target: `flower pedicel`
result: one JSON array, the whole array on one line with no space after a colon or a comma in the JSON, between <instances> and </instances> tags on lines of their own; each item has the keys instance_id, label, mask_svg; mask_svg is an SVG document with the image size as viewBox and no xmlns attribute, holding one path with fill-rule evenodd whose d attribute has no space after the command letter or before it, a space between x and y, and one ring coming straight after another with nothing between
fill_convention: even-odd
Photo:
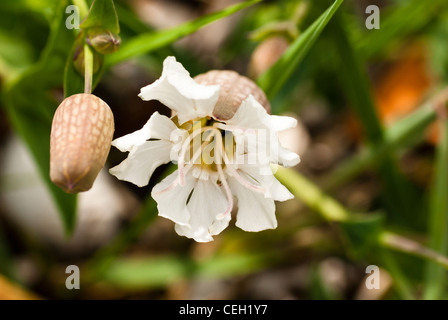
<instances>
[{"instance_id":1,"label":"flower pedicel","mask_svg":"<svg viewBox=\"0 0 448 320\"><path fill-rule=\"evenodd\" d=\"M277 132L296 126L296 119L268 114L269 104L263 92L250 80L232 71L212 71L194 78L172 56L165 60L161 77L153 83L141 89L139 96L144 100L158 100L174 111L171 119L155 111L142 129L114 140L112 144L123 152L129 152L128 157L120 164L110 169L110 173L119 179L131 182L141 187L147 185L153 172L158 166L170 162L177 163L177 169L153 188L151 195L157 201L159 215L174 221L176 233L206 243L228 226L236 198L238 209L235 225L246 231L259 231L277 227L274 201L284 201L294 197L274 176L270 165L294 166L300 162L299 156L281 146L277 136Z\"/></svg>"}]
</instances>

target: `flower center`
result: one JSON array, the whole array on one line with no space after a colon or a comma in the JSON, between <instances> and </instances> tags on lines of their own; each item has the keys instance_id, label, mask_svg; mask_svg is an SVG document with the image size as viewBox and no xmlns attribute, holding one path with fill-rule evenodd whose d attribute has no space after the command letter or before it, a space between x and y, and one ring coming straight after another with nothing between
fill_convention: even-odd
<instances>
[{"instance_id":1,"label":"flower center","mask_svg":"<svg viewBox=\"0 0 448 320\"><path fill-rule=\"evenodd\" d=\"M183 143L178 158L178 182L181 186L185 184L185 175L193 166L199 166L201 170L199 178L208 179L209 174L202 174L203 170L218 174L218 184L224 188L228 201L228 205L225 211L217 216L217 219L222 219L231 213L233 206L233 197L224 172L223 167L230 163L229 154L233 160L235 142L230 132L226 135L226 131L217 128L214 124L217 123L209 118L204 118L197 121L193 121L182 125L181 127L188 130L189 135ZM223 136L228 138L223 140Z\"/></svg>"},{"instance_id":2,"label":"flower center","mask_svg":"<svg viewBox=\"0 0 448 320\"><path fill-rule=\"evenodd\" d=\"M202 119L186 122L180 127L175 119L173 119L178 127L187 131L189 135L182 143L178 156L178 177L170 186L160 192L165 192L171 190L177 185L185 186L185 177L188 172L193 169L193 176L199 179L207 180L213 175L217 176L217 184L224 189L228 201L228 205L225 211L217 216L217 219L222 219L231 213L233 206L233 196L227 181L228 176L234 177L241 184L249 189L263 194L267 197L270 197L268 190L260 186L256 180L248 176L243 177L235 166L237 158L237 154L242 154L245 152L244 147L237 144L232 132L225 130L224 124L216 121L208 117ZM241 151L237 151L239 146Z\"/></svg>"}]
</instances>

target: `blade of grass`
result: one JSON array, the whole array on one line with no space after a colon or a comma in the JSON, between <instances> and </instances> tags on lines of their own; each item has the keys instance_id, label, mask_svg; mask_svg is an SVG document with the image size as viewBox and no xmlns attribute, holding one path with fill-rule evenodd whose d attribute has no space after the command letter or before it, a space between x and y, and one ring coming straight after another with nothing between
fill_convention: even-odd
<instances>
[{"instance_id":1,"label":"blade of grass","mask_svg":"<svg viewBox=\"0 0 448 320\"><path fill-rule=\"evenodd\" d=\"M378 240L381 244L384 247L425 259L442 270L446 272L448 269L448 257L441 254L436 251L424 246L421 244L408 238L398 235L388 231L383 231L379 236ZM437 279L443 284L442 277Z\"/></svg>"},{"instance_id":2,"label":"blade of grass","mask_svg":"<svg viewBox=\"0 0 448 320\"><path fill-rule=\"evenodd\" d=\"M299 173L293 170L281 167L278 167L275 175L295 196L303 201L307 206L321 214L326 220L339 222L348 220L350 214L347 209L332 198L327 195L318 187Z\"/></svg>"},{"instance_id":3,"label":"blade of grass","mask_svg":"<svg viewBox=\"0 0 448 320\"><path fill-rule=\"evenodd\" d=\"M361 122L368 143L373 147L377 147L384 143L385 138L382 125L378 117L371 93L370 88L369 81L358 53L356 52L348 38L344 25L344 21L342 15L336 14L335 19L331 24L331 28L329 28L333 33L334 44L343 62L341 60L341 71L340 76L351 106ZM412 216L417 207L413 202L417 197L412 196L415 192L400 173L393 155L389 153L385 155L383 159L378 165L378 169L383 185L383 197L389 212L389 216L402 223L406 223L413 220L405 218Z\"/></svg>"},{"instance_id":4,"label":"blade of grass","mask_svg":"<svg viewBox=\"0 0 448 320\"><path fill-rule=\"evenodd\" d=\"M257 83L264 91L269 98L273 99L281 87L282 87L295 71L305 56L309 51L323 30L329 22L343 1L344 0L336 0L321 16L298 37L289 47L275 64L257 79Z\"/></svg>"},{"instance_id":5,"label":"blade of grass","mask_svg":"<svg viewBox=\"0 0 448 320\"><path fill-rule=\"evenodd\" d=\"M392 253L385 249L381 249L380 252L381 260L383 261L385 268L389 271L392 276L397 292L401 297L402 299L409 300L414 300L415 298L412 292L412 288L410 283L403 273L400 267L397 263Z\"/></svg>"},{"instance_id":6,"label":"blade of grass","mask_svg":"<svg viewBox=\"0 0 448 320\"><path fill-rule=\"evenodd\" d=\"M437 147L436 165L434 173L434 184L430 194L429 229L428 227L429 243L429 247L441 254L448 254L448 160L448 121L439 121L440 133L440 141ZM434 263L428 262L425 269L425 284L423 297L426 299L441 299L446 285L446 271Z\"/></svg>"},{"instance_id":7,"label":"blade of grass","mask_svg":"<svg viewBox=\"0 0 448 320\"><path fill-rule=\"evenodd\" d=\"M141 34L135 37L123 42L121 48L116 52L106 57L105 63L107 67L111 66L136 56L144 54L167 45L183 37L196 31L202 27L217 20L228 16L253 5L262 0L249 0L228 7L221 11L203 16L199 18L170 29L156 32L150 32Z\"/></svg>"},{"instance_id":8,"label":"blade of grass","mask_svg":"<svg viewBox=\"0 0 448 320\"><path fill-rule=\"evenodd\" d=\"M299 173L292 169L279 167L275 175L279 181L287 187L293 194L296 198L301 200L309 207L317 212L325 219L330 222L334 222L343 223L358 219L352 213L337 201L320 190L321 189ZM388 270L389 270L397 284L398 293L405 299L413 299L413 294L410 285L400 266L395 261L393 257L390 253L385 253L387 257L383 260ZM383 245L382 241L377 241L381 238L381 234L374 239L381 245ZM380 254L385 250L381 249Z\"/></svg>"},{"instance_id":9,"label":"blade of grass","mask_svg":"<svg viewBox=\"0 0 448 320\"><path fill-rule=\"evenodd\" d=\"M344 183L354 178L365 170L370 167L374 167L376 163L381 162L389 154L394 152L403 147L410 147L421 140L428 125L432 123L436 117L435 110L432 104L432 99L418 108L414 112L387 128L384 135L384 141L376 147L367 147L339 165L333 172L330 177L326 179L323 183L325 190L332 190Z\"/></svg>"},{"instance_id":10,"label":"blade of grass","mask_svg":"<svg viewBox=\"0 0 448 320\"><path fill-rule=\"evenodd\" d=\"M432 22L439 12L447 8L447 4L445 0L436 0L424 2L420 0L412 0L390 5L381 11L381 24L379 30L368 30L357 27L351 29L353 35L356 40L356 48L363 54L365 58L371 57L384 50L389 45L393 45L394 41L405 39L408 35L421 30L427 25Z\"/></svg>"}]
</instances>

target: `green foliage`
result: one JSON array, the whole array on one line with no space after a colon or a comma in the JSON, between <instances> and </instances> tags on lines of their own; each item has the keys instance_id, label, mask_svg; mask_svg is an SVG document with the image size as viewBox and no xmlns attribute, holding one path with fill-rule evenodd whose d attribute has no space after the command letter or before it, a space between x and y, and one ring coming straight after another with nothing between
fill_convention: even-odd
<instances>
[{"instance_id":1,"label":"green foliage","mask_svg":"<svg viewBox=\"0 0 448 320\"><path fill-rule=\"evenodd\" d=\"M378 245L378 238L382 231L384 226L384 214L374 213L367 215L353 215L350 219L343 221L340 225L348 242L349 249L350 253L354 258L358 259L367 257Z\"/></svg>"},{"instance_id":2,"label":"green foliage","mask_svg":"<svg viewBox=\"0 0 448 320\"><path fill-rule=\"evenodd\" d=\"M298 37L275 64L267 72L260 76L257 80L258 85L265 91L268 97L273 98L297 68L332 17L343 1L344 0L337 0L310 26Z\"/></svg>"},{"instance_id":3,"label":"green foliage","mask_svg":"<svg viewBox=\"0 0 448 320\"><path fill-rule=\"evenodd\" d=\"M54 185L49 178L49 140L52 116L58 104L50 95L50 90L61 84L61 70L63 70L68 48L70 48L75 35L65 28L64 14L68 1L60 0L50 26L50 35L45 48L38 62L26 69L19 78L7 86L4 95L6 109L9 118L16 132L19 133L30 149L34 157L42 177L50 191L60 212L64 227L69 234L75 226L76 196L67 194Z\"/></svg>"},{"instance_id":4,"label":"green foliage","mask_svg":"<svg viewBox=\"0 0 448 320\"><path fill-rule=\"evenodd\" d=\"M440 129L439 131L441 140L438 146L437 153L436 166L434 174L434 183L431 189L430 209L428 233L429 233L429 247L444 255L448 255L448 200L447 196L448 184L448 120L438 122ZM432 262L428 262L425 277L426 283L424 297L427 299L439 299L443 298L445 280L446 278L446 270Z\"/></svg>"},{"instance_id":5,"label":"green foliage","mask_svg":"<svg viewBox=\"0 0 448 320\"><path fill-rule=\"evenodd\" d=\"M189 22L185 23L173 28L156 32L151 32L143 33L129 40L123 44L119 51L107 57L106 63L107 67L116 64L136 56L144 54L165 46L183 37L196 31L202 27L212 22L223 18L246 8L260 1L261 0L250 0L237 4L236 4L218 12L209 14Z\"/></svg>"},{"instance_id":6,"label":"green foliage","mask_svg":"<svg viewBox=\"0 0 448 320\"><path fill-rule=\"evenodd\" d=\"M117 237L83 262L87 287L101 283L129 292L166 288L179 281L216 278L223 279L251 274L273 267L303 263L314 270L323 256L337 256L358 267L366 262L376 264L388 270L393 279L393 296L413 300L420 291L425 299L446 299L448 207L447 202L448 178L448 126L431 97L405 117L386 128L379 118L373 96L372 78L368 68L387 56L402 44L415 39L430 39L432 73L444 81L448 78L446 46L447 6L445 0L435 0L428 3L417 0L392 2L381 10L381 30L368 30L363 27L363 16L355 10L356 2L330 1L244 1L214 13L203 15L169 29L156 31L142 22L124 1L100 0L58 0L56 7L53 1L5 0L0 3L0 53L1 101L13 131L20 135L30 150L41 175L57 206L67 235L75 228L77 197L63 192L49 180L49 140L52 118L60 99L62 87L66 97L84 91L84 73L76 69L74 62L86 44L87 30L101 28L122 36L123 42L118 51L105 56L94 54L93 89L105 76L113 75L109 68L135 58L150 75L160 72L160 63L166 55L176 55L194 75L210 64L224 68L244 69L256 42L278 32L291 36L291 45L276 63L257 80L271 100L273 114L281 110L301 113L297 103L307 99L298 95L304 84L313 84L308 91L326 101L331 115L351 109L363 134L341 162L323 174L322 185L314 182L312 173L294 169L279 168L275 175L308 209L287 203L278 207L279 229L263 233L244 233L233 230L208 247L182 238L170 239L174 252L146 252L139 249L137 240L157 217L156 203L148 194L140 193L142 204L139 212L125 223ZM246 12L228 43L224 43L213 60L204 62L191 49L172 46L173 42L205 26L254 5L259 4ZM431 147L425 146L425 160L435 162L429 185L420 186L422 196L415 192L415 186L400 169L398 161L403 153L423 144L426 129L436 119L439 112L441 122L433 160ZM367 212L357 214L339 198L341 188L367 172L380 177L382 202L375 196ZM305 296L314 299L344 299L338 292L333 292L318 271L311 271ZM14 279L14 254L0 225L0 272ZM79 5L84 19L80 31L65 29L65 7L71 4ZM150 183L150 188L175 168L170 166ZM295 8L305 3L306 9L299 19ZM129 250L129 255L120 255L135 244L138 250ZM432 87L429 95L439 91ZM397 230L405 236L388 231Z\"/></svg>"},{"instance_id":7,"label":"green foliage","mask_svg":"<svg viewBox=\"0 0 448 320\"><path fill-rule=\"evenodd\" d=\"M123 288L134 289L143 289L164 287L182 279L195 278L206 278L204 279L216 278L220 279L247 274L258 270L269 264L269 260L264 256L247 253L241 254L224 254L211 257L199 262L183 256L165 256L146 258L138 258L118 259L111 263L105 271L100 277L106 283Z\"/></svg>"},{"instance_id":8,"label":"green foliage","mask_svg":"<svg viewBox=\"0 0 448 320\"><path fill-rule=\"evenodd\" d=\"M87 17L82 23L80 27L83 29L94 28L100 28L108 30L117 35L120 31L120 28L117 14L115 8L113 0L94 0L90 9Z\"/></svg>"}]
</instances>

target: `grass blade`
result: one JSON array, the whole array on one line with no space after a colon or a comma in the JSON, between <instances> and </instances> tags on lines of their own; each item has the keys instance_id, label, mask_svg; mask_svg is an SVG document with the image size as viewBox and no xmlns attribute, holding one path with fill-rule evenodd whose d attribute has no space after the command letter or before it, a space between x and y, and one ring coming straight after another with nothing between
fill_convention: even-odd
<instances>
[{"instance_id":1,"label":"grass blade","mask_svg":"<svg viewBox=\"0 0 448 320\"><path fill-rule=\"evenodd\" d=\"M326 190L332 190L360 174L369 167L374 167L376 163L381 162L388 154L392 153L405 146L409 147L421 140L425 129L436 119L435 110L432 105L432 101L429 101L417 109L411 114L386 129L383 143L374 148L368 147L347 160L338 166L332 174L323 184Z\"/></svg>"},{"instance_id":2,"label":"grass blade","mask_svg":"<svg viewBox=\"0 0 448 320\"><path fill-rule=\"evenodd\" d=\"M325 27L331 19L343 1L344 0L336 0L320 17L297 38L290 46L281 57L270 69L260 76L257 80L258 85L262 88L270 99L272 99L291 76L317 39Z\"/></svg>"},{"instance_id":3,"label":"grass blade","mask_svg":"<svg viewBox=\"0 0 448 320\"><path fill-rule=\"evenodd\" d=\"M440 129L440 135L441 139L437 148L436 165L434 176L434 184L430 196L430 205L429 226L428 230L429 238L429 247L441 254L446 255L448 250L448 159L448 121L440 121L439 125ZM432 262L428 262L425 271L425 280L424 299L441 299L446 282L446 270Z\"/></svg>"},{"instance_id":4,"label":"grass blade","mask_svg":"<svg viewBox=\"0 0 448 320\"><path fill-rule=\"evenodd\" d=\"M229 7L221 11L207 15L186 23L180 25L170 29L157 32L150 32L139 35L127 41L123 41L121 48L116 52L106 57L106 66L111 66L136 56L144 54L170 44L175 41L198 30L202 27L217 20L230 15L261 1L262 0L249 0Z\"/></svg>"},{"instance_id":5,"label":"grass blade","mask_svg":"<svg viewBox=\"0 0 448 320\"><path fill-rule=\"evenodd\" d=\"M333 33L333 37L335 45L340 57L344 60L340 62L341 70L340 76L348 98L354 111L358 117L363 128L365 136L369 145L373 147L377 147L384 143L385 137L382 125L378 117L371 93L370 88L369 80L358 53L354 48L348 37L347 33L344 27L344 22L341 15L336 15L335 19L329 28ZM383 160L378 165L378 169L383 185L383 197L386 205L389 210L390 216L401 223L406 223L411 220L405 218L412 216L415 211L418 207L412 202L419 198L412 196L415 192L399 172L394 157L390 153L385 155Z\"/></svg>"}]
</instances>

